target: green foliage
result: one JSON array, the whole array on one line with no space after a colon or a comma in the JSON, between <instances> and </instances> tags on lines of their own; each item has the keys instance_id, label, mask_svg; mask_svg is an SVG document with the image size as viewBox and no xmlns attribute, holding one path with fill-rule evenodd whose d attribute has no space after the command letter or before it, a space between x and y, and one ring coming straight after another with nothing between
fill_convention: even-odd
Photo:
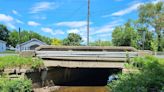
<instances>
[{"instance_id":1,"label":"green foliage","mask_svg":"<svg viewBox=\"0 0 164 92\"><path fill-rule=\"evenodd\" d=\"M52 40L51 45L59 46L62 45L62 41L59 39L55 38L53 39Z\"/></svg>"},{"instance_id":2,"label":"green foliage","mask_svg":"<svg viewBox=\"0 0 164 92\"><path fill-rule=\"evenodd\" d=\"M158 40L155 40L151 41L151 50L156 52L158 49Z\"/></svg>"},{"instance_id":3,"label":"green foliage","mask_svg":"<svg viewBox=\"0 0 164 92\"><path fill-rule=\"evenodd\" d=\"M0 40L7 41L8 41L9 33L9 31L5 25L0 24Z\"/></svg>"},{"instance_id":4,"label":"green foliage","mask_svg":"<svg viewBox=\"0 0 164 92\"><path fill-rule=\"evenodd\" d=\"M122 74L119 75L119 79L115 81L108 85L112 90L112 92L151 92L149 91L153 89L155 90L159 90L156 92L163 92L164 90L164 71L164 59L158 59L152 56L148 56L144 57L138 57L133 59L131 63L134 66L132 67L136 67L140 70L138 72L134 72L130 73Z\"/></svg>"},{"instance_id":5,"label":"green foliage","mask_svg":"<svg viewBox=\"0 0 164 92\"><path fill-rule=\"evenodd\" d=\"M74 33L69 33L67 38L64 39L62 43L64 44L62 45L71 46L80 46L82 41L82 37L78 34Z\"/></svg>"},{"instance_id":6,"label":"green foliage","mask_svg":"<svg viewBox=\"0 0 164 92\"><path fill-rule=\"evenodd\" d=\"M136 47L137 49L138 34L134 29L132 26L130 21L128 21L124 26L120 26L115 28L112 34L112 41L115 46L129 46Z\"/></svg>"},{"instance_id":7,"label":"green foliage","mask_svg":"<svg viewBox=\"0 0 164 92\"><path fill-rule=\"evenodd\" d=\"M159 2L155 4L153 3L149 3L141 5L139 11L139 19L141 23L149 27L153 27L155 29L158 39L159 43L158 41L158 50L161 51L162 51L163 47L162 49L162 43L160 42L162 42L161 38L162 40L162 35L163 35L162 31L164 30L164 20L163 22L164 16L164 4L163 2Z\"/></svg>"},{"instance_id":8,"label":"green foliage","mask_svg":"<svg viewBox=\"0 0 164 92\"><path fill-rule=\"evenodd\" d=\"M164 34L163 32L162 41L161 42L163 43L161 43L163 51L162 49L163 52L164 50Z\"/></svg>"},{"instance_id":9,"label":"green foliage","mask_svg":"<svg viewBox=\"0 0 164 92\"><path fill-rule=\"evenodd\" d=\"M92 42L88 45L93 46L112 46L112 43L109 41L104 41L98 40L94 42Z\"/></svg>"},{"instance_id":10,"label":"green foliage","mask_svg":"<svg viewBox=\"0 0 164 92\"><path fill-rule=\"evenodd\" d=\"M149 31L146 30L145 38L144 45L144 50L151 50L151 43L153 40L153 33Z\"/></svg>"},{"instance_id":11,"label":"green foliage","mask_svg":"<svg viewBox=\"0 0 164 92\"><path fill-rule=\"evenodd\" d=\"M24 79L20 78L12 80L8 78L3 76L3 78L1 75L0 80L0 92L31 92L32 90L32 81L27 79Z\"/></svg>"},{"instance_id":12,"label":"green foliage","mask_svg":"<svg viewBox=\"0 0 164 92\"><path fill-rule=\"evenodd\" d=\"M24 30L20 32L20 36L21 38L20 43L21 43L31 40L33 38L35 38L44 42L48 44L51 44L51 39L47 37L43 36L42 36L39 34L32 31L28 31ZM18 31L15 30L11 32L10 31L9 38L8 44L9 44L15 47L18 43L19 45L19 35Z\"/></svg>"},{"instance_id":13,"label":"green foliage","mask_svg":"<svg viewBox=\"0 0 164 92\"><path fill-rule=\"evenodd\" d=\"M41 60L37 58L32 58L30 57L26 58L28 57L24 58L26 57L14 56L3 56L5 57L0 57L0 70L7 68L17 68L15 67L23 68L21 67L26 68L38 68L43 66L43 62Z\"/></svg>"},{"instance_id":14,"label":"green foliage","mask_svg":"<svg viewBox=\"0 0 164 92\"><path fill-rule=\"evenodd\" d=\"M149 29L146 28L141 28L143 29L138 29L137 33L138 32L139 39L137 40L141 42L142 43L138 45L138 49L151 50L152 50L152 45L151 47L152 42L154 42L155 37L153 40L153 32L147 30ZM155 43L157 43L156 41Z\"/></svg>"},{"instance_id":15,"label":"green foliage","mask_svg":"<svg viewBox=\"0 0 164 92\"><path fill-rule=\"evenodd\" d=\"M164 26L164 21L161 20L164 20L164 4L163 2L159 2L157 3L152 3L142 4L139 9L139 19L134 21L129 21L122 26L119 26L115 28L112 34L112 39L113 45L118 46L132 46L138 49L151 50L156 50L156 43L157 45L157 51L161 51L164 50L164 32L163 34ZM156 33L155 35L153 31L148 29L153 28L154 28ZM156 39L157 37L157 41Z\"/></svg>"}]
</instances>

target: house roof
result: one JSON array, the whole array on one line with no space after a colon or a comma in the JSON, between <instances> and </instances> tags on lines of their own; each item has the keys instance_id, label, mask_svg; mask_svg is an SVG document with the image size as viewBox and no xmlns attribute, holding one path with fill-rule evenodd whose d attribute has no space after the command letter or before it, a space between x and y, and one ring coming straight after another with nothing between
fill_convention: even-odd
<instances>
[{"instance_id":1,"label":"house roof","mask_svg":"<svg viewBox=\"0 0 164 92\"><path fill-rule=\"evenodd\" d=\"M43 45L47 45L47 44L35 38L34 38L30 40L20 44L18 45L24 45L29 43L33 41L37 41L42 43Z\"/></svg>"},{"instance_id":2,"label":"house roof","mask_svg":"<svg viewBox=\"0 0 164 92\"><path fill-rule=\"evenodd\" d=\"M2 40L0 40L1 43L5 43L6 45L6 42Z\"/></svg>"}]
</instances>

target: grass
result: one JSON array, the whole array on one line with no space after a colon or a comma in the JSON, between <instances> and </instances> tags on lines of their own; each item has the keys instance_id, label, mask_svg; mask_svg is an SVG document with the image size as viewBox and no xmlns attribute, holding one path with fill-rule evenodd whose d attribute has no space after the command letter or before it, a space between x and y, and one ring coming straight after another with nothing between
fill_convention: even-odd
<instances>
[{"instance_id":1,"label":"grass","mask_svg":"<svg viewBox=\"0 0 164 92\"><path fill-rule=\"evenodd\" d=\"M21 68L28 69L30 68L35 69L43 66L43 61L41 59L29 57L14 56L2 56L4 57L0 57L0 70L7 68L10 68L8 69L13 68L19 68L17 67Z\"/></svg>"}]
</instances>

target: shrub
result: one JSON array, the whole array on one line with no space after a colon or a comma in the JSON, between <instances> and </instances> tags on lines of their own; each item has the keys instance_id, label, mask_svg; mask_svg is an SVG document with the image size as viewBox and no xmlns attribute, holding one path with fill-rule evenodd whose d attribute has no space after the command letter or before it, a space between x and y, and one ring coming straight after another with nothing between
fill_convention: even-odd
<instances>
[{"instance_id":1,"label":"shrub","mask_svg":"<svg viewBox=\"0 0 164 92\"><path fill-rule=\"evenodd\" d=\"M14 79L12 80L6 77L0 77L0 92L32 92L32 84L31 80L19 78L18 79Z\"/></svg>"},{"instance_id":2,"label":"shrub","mask_svg":"<svg viewBox=\"0 0 164 92\"><path fill-rule=\"evenodd\" d=\"M112 89L112 92L152 92L149 90L157 90L154 92L163 92L164 90L164 59L158 59L152 56L148 56L144 57L140 57L134 58L130 64L132 64L135 69L137 67L139 70L139 72L134 72L126 74L119 74L119 79L115 81L114 81L110 84L107 85Z\"/></svg>"}]
</instances>

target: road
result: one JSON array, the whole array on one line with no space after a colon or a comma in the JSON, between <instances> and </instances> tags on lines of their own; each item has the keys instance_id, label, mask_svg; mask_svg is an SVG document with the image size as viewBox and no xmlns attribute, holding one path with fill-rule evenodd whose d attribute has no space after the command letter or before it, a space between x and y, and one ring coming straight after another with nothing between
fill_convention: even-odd
<instances>
[{"instance_id":1,"label":"road","mask_svg":"<svg viewBox=\"0 0 164 92\"><path fill-rule=\"evenodd\" d=\"M156 57L160 58L164 58L164 55L156 55Z\"/></svg>"},{"instance_id":2,"label":"road","mask_svg":"<svg viewBox=\"0 0 164 92\"><path fill-rule=\"evenodd\" d=\"M19 54L0 54L0 57L5 56L17 55Z\"/></svg>"}]
</instances>

